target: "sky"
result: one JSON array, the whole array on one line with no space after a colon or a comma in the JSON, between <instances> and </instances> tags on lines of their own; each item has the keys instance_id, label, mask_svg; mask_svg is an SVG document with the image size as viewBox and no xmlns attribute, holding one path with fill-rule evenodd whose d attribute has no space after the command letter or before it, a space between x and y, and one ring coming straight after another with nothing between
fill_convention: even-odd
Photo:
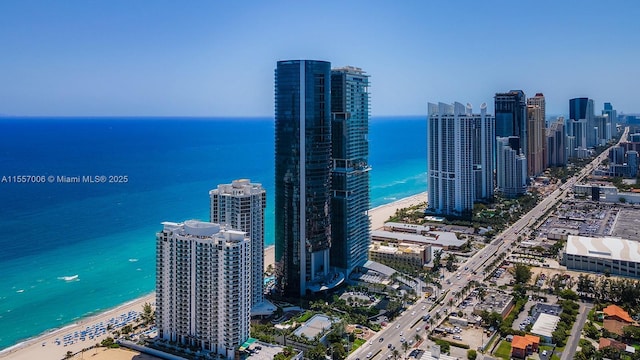
<instances>
[{"instance_id":1,"label":"sky","mask_svg":"<svg viewBox=\"0 0 640 360\"><path fill-rule=\"evenodd\" d=\"M427 102L471 103L477 110L484 101L493 112L493 94L521 88L529 97L540 91L546 96L548 114L567 114L570 97L594 98L598 114L604 102L611 102L620 113L640 112L640 2L631 0L619 1L513 1L374 1L213 1L152 1L138 0L70 1L1 0L0 4L0 115L28 116L273 116L273 76L277 60L310 59L330 61L334 67L349 65L360 67L371 76L371 116L426 115Z\"/></svg>"}]
</instances>

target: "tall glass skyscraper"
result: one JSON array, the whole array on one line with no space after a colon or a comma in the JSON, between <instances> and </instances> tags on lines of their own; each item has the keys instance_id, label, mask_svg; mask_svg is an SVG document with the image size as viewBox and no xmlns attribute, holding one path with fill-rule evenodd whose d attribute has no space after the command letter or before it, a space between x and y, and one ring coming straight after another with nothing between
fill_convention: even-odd
<instances>
[{"instance_id":1,"label":"tall glass skyscraper","mask_svg":"<svg viewBox=\"0 0 640 360\"><path fill-rule=\"evenodd\" d=\"M595 121L594 106L593 100L588 98L575 98L570 100L568 135L576 137L575 144L576 148L587 149L585 148L596 146L596 141L597 125Z\"/></svg>"},{"instance_id":2,"label":"tall glass skyscraper","mask_svg":"<svg viewBox=\"0 0 640 360\"><path fill-rule=\"evenodd\" d=\"M527 176L536 176L540 174L546 169L547 165L545 156L546 150L545 127L545 99L543 93L538 93L533 97L527 99L527 128L528 137L527 144L528 144L527 161L528 169Z\"/></svg>"},{"instance_id":3,"label":"tall glass skyscraper","mask_svg":"<svg viewBox=\"0 0 640 360\"><path fill-rule=\"evenodd\" d=\"M326 276L329 272L329 251L331 244L330 206L331 202L330 183L332 165L331 160L331 96L330 92L331 70L330 62L309 60L278 61L275 73L275 224L276 268L279 288L284 295L296 297L305 294L309 283Z\"/></svg>"},{"instance_id":4,"label":"tall glass skyscraper","mask_svg":"<svg viewBox=\"0 0 640 360\"><path fill-rule=\"evenodd\" d=\"M519 151L526 156L527 152L527 126L526 122L527 114L527 107L525 93L521 90L512 90L506 93L496 93L495 98L496 137L504 137L517 136L520 140Z\"/></svg>"},{"instance_id":5,"label":"tall glass skyscraper","mask_svg":"<svg viewBox=\"0 0 640 360\"><path fill-rule=\"evenodd\" d=\"M344 67L331 70L332 150L332 180L331 227L332 231L331 258L331 266L344 272L346 276L357 266L366 263L370 239L370 222L368 214L369 204L369 172L371 168L368 163L369 149L368 139L369 101L369 77L362 69L354 67Z\"/></svg>"}]
</instances>

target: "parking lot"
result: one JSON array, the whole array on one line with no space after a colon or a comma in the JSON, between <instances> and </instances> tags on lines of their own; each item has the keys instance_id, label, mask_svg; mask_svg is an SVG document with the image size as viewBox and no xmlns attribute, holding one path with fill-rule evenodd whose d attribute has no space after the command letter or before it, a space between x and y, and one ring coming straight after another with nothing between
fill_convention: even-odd
<instances>
[{"instance_id":1,"label":"parking lot","mask_svg":"<svg viewBox=\"0 0 640 360\"><path fill-rule=\"evenodd\" d=\"M613 229L612 235L618 237L629 240L640 241L640 209L636 208L622 208L619 213L617 220Z\"/></svg>"}]
</instances>

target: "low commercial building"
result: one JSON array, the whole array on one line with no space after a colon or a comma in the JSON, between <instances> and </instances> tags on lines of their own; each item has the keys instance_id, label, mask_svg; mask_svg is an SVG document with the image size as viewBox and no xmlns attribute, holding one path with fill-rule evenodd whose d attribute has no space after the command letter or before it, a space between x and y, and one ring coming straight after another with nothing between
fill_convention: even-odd
<instances>
[{"instance_id":1,"label":"low commercial building","mask_svg":"<svg viewBox=\"0 0 640 360\"><path fill-rule=\"evenodd\" d=\"M604 318L603 327L608 331L619 335L623 335L623 327L633 325L635 322L625 310L620 307L616 305L610 305L603 309Z\"/></svg>"},{"instance_id":2,"label":"low commercial building","mask_svg":"<svg viewBox=\"0 0 640 360\"><path fill-rule=\"evenodd\" d=\"M560 320L560 317L548 314L539 314L538 318L535 322L531 330L531 333L537 335L546 343L552 343L552 333L555 331Z\"/></svg>"},{"instance_id":3,"label":"low commercial building","mask_svg":"<svg viewBox=\"0 0 640 360\"><path fill-rule=\"evenodd\" d=\"M458 239L455 233L440 231L431 231L425 235L414 234L406 232L396 232L381 230L375 230L371 232L371 238L374 242L399 243L422 245L429 245L441 248L445 250L452 249L457 249L465 244L465 240Z\"/></svg>"},{"instance_id":4,"label":"low commercial building","mask_svg":"<svg viewBox=\"0 0 640 360\"><path fill-rule=\"evenodd\" d=\"M424 245L401 244L383 245L379 242L374 242L369 249L369 259L392 267L399 265L408 266L420 270L431 261L431 245L428 244Z\"/></svg>"},{"instance_id":5,"label":"low commercial building","mask_svg":"<svg viewBox=\"0 0 640 360\"><path fill-rule=\"evenodd\" d=\"M512 358L520 358L524 359L529 355L533 353L538 351L540 341L540 337L527 334L524 336L514 335L511 342L511 347L512 351L511 354Z\"/></svg>"},{"instance_id":6,"label":"low commercial building","mask_svg":"<svg viewBox=\"0 0 640 360\"><path fill-rule=\"evenodd\" d=\"M488 291L483 301L480 302L474 306L473 313L476 315L480 315L484 311L492 312L496 312L502 316L504 319L508 313L514 305L514 300L513 296L505 294L498 292L490 292Z\"/></svg>"},{"instance_id":7,"label":"low commercial building","mask_svg":"<svg viewBox=\"0 0 640 360\"><path fill-rule=\"evenodd\" d=\"M624 202L632 204L640 203L640 194L632 192L619 192L615 186L605 186L591 183L589 184L578 184L574 185L573 190L575 194L584 195L595 201L599 201L613 203Z\"/></svg>"},{"instance_id":8,"label":"low commercial building","mask_svg":"<svg viewBox=\"0 0 640 360\"><path fill-rule=\"evenodd\" d=\"M640 243L615 237L589 237L570 235L569 234L561 262L562 265L566 265L567 269L574 270L586 271L633 277L640 277Z\"/></svg>"}]
</instances>

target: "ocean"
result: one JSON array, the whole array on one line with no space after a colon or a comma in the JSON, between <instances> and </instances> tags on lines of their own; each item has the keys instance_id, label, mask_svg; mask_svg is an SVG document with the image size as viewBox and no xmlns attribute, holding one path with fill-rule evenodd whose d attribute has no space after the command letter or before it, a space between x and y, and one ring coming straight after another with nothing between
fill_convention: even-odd
<instances>
[{"instance_id":1,"label":"ocean","mask_svg":"<svg viewBox=\"0 0 640 360\"><path fill-rule=\"evenodd\" d=\"M242 178L263 184L267 192L265 245L273 245L274 143L274 124L272 118L0 118L0 345L2 349L34 336L147 294L154 290L155 266L155 233L162 228L161 221L208 220L209 204L208 192L219 184ZM370 119L371 208L426 191L426 122L424 117L379 117Z\"/></svg>"}]
</instances>

